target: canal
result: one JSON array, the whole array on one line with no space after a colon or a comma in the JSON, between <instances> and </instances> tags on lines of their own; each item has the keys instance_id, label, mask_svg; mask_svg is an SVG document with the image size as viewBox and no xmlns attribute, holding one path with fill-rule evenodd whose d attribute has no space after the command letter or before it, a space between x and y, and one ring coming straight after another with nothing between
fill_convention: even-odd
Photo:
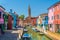
<instances>
[{"instance_id":1,"label":"canal","mask_svg":"<svg viewBox=\"0 0 60 40\"><path fill-rule=\"evenodd\" d=\"M27 32L23 32L29 34L31 38L29 39L32 40L53 40L49 38L45 35L44 34L40 34L40 32L35 32L37 31L32 30L32 28L28 27L29 28L25 28L29 30Z\"/></svg>"}]
</instances>

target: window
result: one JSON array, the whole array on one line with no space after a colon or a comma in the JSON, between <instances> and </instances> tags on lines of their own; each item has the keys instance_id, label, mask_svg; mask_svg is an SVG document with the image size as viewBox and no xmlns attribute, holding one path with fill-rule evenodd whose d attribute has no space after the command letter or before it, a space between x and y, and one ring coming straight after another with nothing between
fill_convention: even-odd
<instances>
[{"instance_id":1,"label":"window","mask_svg":"<svg viewBox=\"0 0 60 40\"><path fill-rule=\"evenodd\" d=\"M52 24L50 24L50 29L52 26Z\"/></svg>"},{"instance_id":2,"label":"window","mask_svg":"<svg viewBox=\"0 0 60 40\"><path fill-rule=\"evenodd\" d=\"M60 9L60 5L59 4L58 9Z\"/></svg>"},{"instance_id":3,"label":"window","mask_svg":"<svg viewBox=\"0 0 60 40\"><path fill-rule=\"evenodd\" d=\"M45 20L48 20L48 16L45 16Z\"/></svg>"},{"instance_id":4,"label":"window","mask_svg":"<svg viewBox=\"0 0 60 40\"><path fill-rule=\"evenodd\" d=\"M59 6L57 6L57 10L59 10Z\"/></svg>"},{"instance_id":5,"label":"window","mask_svg":"<svg viewBox=\"0 0 60 40\"><path fill-rule=\"evenodd\" d=\"M14 20L14 18L11 19Z\"/></svg>"},{"instance_id":6,"label":"window","mask_svg":"<svg viewBox=\"0 0 60 40\"><path fill-rule=\"evenodd\" d=\"M54 8L56 12L57 6L54 7Z\"/></svg>"},{"instance_id":7,"label":"window","mask_svg":"<svg viewBox=\"0 0 60 40\"><path fill-rule=\"evenodd\" d=\"M54 12L54 8L52 8L52 12Z\"/></svg>"},{"instance_id":8,"label":"window","mask_svg":"<svg viewBox=\"0 0 60 40\"><path fill-rule=\"evenodd\" d=\"M59 19L59 15L57 15L57 19Z\"/></svg>"},{"instance_id":9,"label":"window","mask_svg":"<svg viewBox=\"0 0 60 40\"><path fill-rule=\"evenodd\" d=\"M3 18L5 18L5 15L4 17L5 14L3 14Z\"/></svg>"},{"instance_id":10,"label":"window","mask_svg":"<svg viewBox=\"0 0 60 40\"><path fill-rule=\"evenodd\" d=\"M60 18L60 13L59 15L59 20Z\"/></svg>"},{"instance_id":11,"label":"window","mask_svg":"<svg viewBox=\"0 0 60 40\"><path fill-rule=\"evenodd\" d=\"M51 8L51 12L53 12L53 8Z\"/></svg>"},{"instance_id":12,"label":"window","mask_svg":"<svg viewBox=\"0 0 60 40\"><path fill-rule=\"evenodd\" d=\"M52 21L54 19L53 15L52 17Z\"/></svg>"},{"instance_id":13,"label":"window","mask_svg":"<svg viewBox=\"0 0 60 40\"><path fill-rule=\"evenodd\" d=\"M55 20L55 15L54 18Z\"/></svg>"},{"instance_id":14,"label":"window","mask_svg":"<svg viewBox=\"0 0 60 40\"><path fill-rule=\"evenodd\" d=\"M1 11L0 13L0 19L1 17Z\"/></svg>"},{"instance_id":15,"label":"window","mask_svg":"<svg viewBox=\"0 0 60 40\"><path fill-rule=\"evenodd\" d=\"M49 16L48 19L49 20L50 20Z\"/></svg>"},{"instance_id":16,"label":"window","mask_svg":"<svg viewBox=\"0 0 60 40\"><path fill-rule=\"evenodd\" d=\"M57 19L60 19L60 13L58 16L57 14Z\"/></svg>"}]
</instances>

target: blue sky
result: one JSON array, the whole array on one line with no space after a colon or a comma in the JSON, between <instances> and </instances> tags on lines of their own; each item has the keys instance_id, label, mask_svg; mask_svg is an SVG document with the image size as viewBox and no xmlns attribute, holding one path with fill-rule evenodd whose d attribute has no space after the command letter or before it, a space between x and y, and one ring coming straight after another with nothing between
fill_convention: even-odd
<instances>
[{"instance_id":1,"label":"blue sky","mask_svg":"<svg viewBox=\"0 0 60 40\"><path fill-rule=\"evenodd\" d=\"M47 9L52 5L60 0L0 0L0 5L2 5L6 10L5 11L9 12L10 9L13 9L14 12L15 10L18 15L24 14L26 18L27 15L28 17L28 7L30 4L31 10L31 15L35 17L36 16L38 16L42 13L47 13L49 11Z\"/></svg>"}]
</instances>

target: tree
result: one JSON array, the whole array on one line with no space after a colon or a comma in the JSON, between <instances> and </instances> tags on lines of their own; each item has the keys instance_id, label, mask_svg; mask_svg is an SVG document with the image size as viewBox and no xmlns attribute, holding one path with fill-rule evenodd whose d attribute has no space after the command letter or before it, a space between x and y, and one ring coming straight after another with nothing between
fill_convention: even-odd
<instances>
[{"instance_id":1,"label":"tree","mask_svg":"<svg viewBox=\"0 0 60 40\"><path fill-rule=\"evenodd\" d=\"M25 15L24 17L24 15L20 15L19 18L23 20L24 20Z\"/></svg>"}]
</instances>

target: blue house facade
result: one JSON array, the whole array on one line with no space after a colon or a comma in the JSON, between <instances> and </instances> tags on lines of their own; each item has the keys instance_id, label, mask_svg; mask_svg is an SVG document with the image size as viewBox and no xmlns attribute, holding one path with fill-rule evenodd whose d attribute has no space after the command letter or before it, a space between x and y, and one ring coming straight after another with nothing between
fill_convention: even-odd
<instances>
[{"instance_id":1,"label":"blue house facade","mask_svg":"<svg viewBox=\"0 0 60 40\"><path fill-rule=\"evenodd\" d=\"M41 25L44 29L45 31L48 27L48 13L42 13L44 14L40 14L40 15L42 19L42 25Z\"/></svg>"},{"instance_id":2,"label":"blue house facade","mask_svg":"<svg viewBox=\"0 0 60 40\"><path fill-rule=\"evenodd\" d=\"M48 16L44 16L43 22L41 23L45 26L44 27L46 31L48 27Z\"/></svg>"},{"instance_id":3,"label":"blue house facade","mask_svg":"<svg viewBox=\"0 0 60 40\"><path fill-rule=\"evenodd\" d=\"M13 29L16 28L17 20L17 16L15 11L13 14L12 9L10 9L10 14L11 14L13 18L12 27Z\"/></svg>"},{"instance_id":4,"label":"blue house facade","mask_svg":"<svg viewBox=\"0 0 60 40\"><path fill-rule=\"evenodd\" d=\"M47 27L48 23L48 16L45 16L45 18L44 22L45 20L44 25L46 25Z\"/></svg>"},{"instance_id":5,"label":"blue house facade","mask_svg":"<svg viewBox=\"0 0 60 40\"><path fill-rule=\"evenodd\" d=\"M17 22L17 17L15 13L17 12L14 12L13 19L13 27L16 28Z\"/></svg>"}]
</instances>

